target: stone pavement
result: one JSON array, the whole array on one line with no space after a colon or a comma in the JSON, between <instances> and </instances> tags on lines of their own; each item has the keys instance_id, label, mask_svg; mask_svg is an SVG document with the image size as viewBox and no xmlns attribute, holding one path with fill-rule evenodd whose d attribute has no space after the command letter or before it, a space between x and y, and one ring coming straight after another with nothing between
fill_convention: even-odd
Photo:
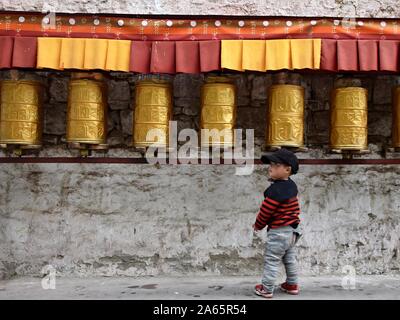
<instances>
[{"instance_id":1,"label":"stone pavement","mask_svg":"<svg viewBox=\"0 0 400 320\"><path fill-rule=\"evenodd\" d=\"M189 276L185 277L107 277L85 278L68 278L64 277L56 278L55 289L42 289L42 278L30 278L26 277L0 281L0 299L12 300L18 299L122 299L164 300L177 299L191 300L246 299L262 299L253 293L254 285L259 281L259 277L249 276L234 276L204 277ZM369 299L400 300L400 275L390 276L382 275L377 276L356 276L355 281L355 288L351 290L351 284L347 283L342 287L343 276L326 276L302 277L300 281L302 293L298 296L287 295L276 288L274 299L321 299L325 300L346 299Z\"/></svg>"}]
</instances>

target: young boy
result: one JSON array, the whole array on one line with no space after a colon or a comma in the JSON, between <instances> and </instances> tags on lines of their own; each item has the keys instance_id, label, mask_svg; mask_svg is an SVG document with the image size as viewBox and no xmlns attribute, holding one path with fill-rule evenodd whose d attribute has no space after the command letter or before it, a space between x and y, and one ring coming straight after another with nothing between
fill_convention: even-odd
<instances>
[{"instance_id":1,"label":"young boy","mask_svg":"<svg viewBox=\"0 0 400 320\"><path fill-rule=\"evenodd\" d=\"M261 156L262 163L269 163L268 174L272 183L264 192L264 200L261 206L253 227L256 232L268 225L265 258L265 262L262 283L255 286L255 293L265 298L272 298L273 294L275 280L278 274L280 262L284 263L287 277L285 282L279 286L285 292L291 294L298 294L299 290L297 272L297 265L294 246L301 235L296 229L300 222L299 216L300 210L297 196L298 192L296 184L289 176L297 173L299 167L297 158L294 153L286 149L282 148L277 151Z\"/></svg>"}]
</instances>

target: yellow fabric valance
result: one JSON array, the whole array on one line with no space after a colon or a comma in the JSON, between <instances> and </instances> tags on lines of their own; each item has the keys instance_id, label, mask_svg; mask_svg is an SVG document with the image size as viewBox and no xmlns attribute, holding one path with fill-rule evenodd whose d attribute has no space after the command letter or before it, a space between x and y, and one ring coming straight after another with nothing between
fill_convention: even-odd
<instances>
[{"instance_id":1,"label":"yellow fabric valance","mask_svg":"<svg viewBox=\"0 0 400 320\"><path fill-rule=\"evenodd\" d=\"M313 69L319 69L320 67L321 39L291 39L290 41L291 49L292 69L306 69L304 68Z\"/></svg>"},{"instance_id":2,"label":"yellow fabric valance","mask_svg":"<svg viewBox=\"0 0 400 320\"><path fill-rule=\"evenodd\" d=\"M106 70L129 71L129 67L131 50L131 41L127 40L108 40L108 46L106 64Z\"/></svg>"},{"instance_id":3,"label":"yellow fabric valance","mask_svg":"<svg viewBox=\"0 0 400 320\"><path fill-rule=\"evenodd\" d=\"M280 39L278 40L222 40L221 47L221 67L234 70L243 71L245 70L260 71L287 69L291 70L296 69L320 69L321 39Z\"/></svg>"},{"instance_id":4,"label":"yellow fabric valance","mask_svg":"<svg viewBox=\"0 0 400 320\"><path fill-rule=\"evenodd\" d=\"M282 39L283 40L270 40L266 42L266 57L265 55L266 63L266 69L268 70L291 69L291 51L290 40Z\"/></svg>"},{"instance_id":5,"label":"yellow fabric valance","mask_svg":"<svg viewBox=\"0 0 400 320\"><path fill-rule=\"evenodd\" d=\"M266 44L264 40L243 40L242 68L245 70L265 71L265 56Z\"/></svg>"},{"instance_id":6,"label":"yellow fabric valance","mask_svg":"<svg viewBox=\"0 0 400 320\"><path fill-rule=\"evenodd\" d=\"M81 38L38 38L37 68L48 68L60 70L67 69L85 69L83 70L97 69L117 71L129 71L129 66L131 45L131 41L127 40L90 39Z\"/></svg>"},{"instance_id":7,"label":"yellow fabric valance","mask_svg":"<svg viewBox=\"0 0 400 320\"><path fill-rule=\"evenodd\" d=\"M44 68L59 69L60 60L61 44L62 38L37 38L37 68Z\"/></svg>"},{"instance_id":8,"label":"yellow fabric valance","mask_svg":"<svg viewBox=\"0 0 400 320\"><path fill-rule=\"evenodd\" d=\"M224 68L235 70L243 71L242 66L242 40L228 40L224 41L221 41L221 67Z\"/></svg>"},{"instance_id":9,"label":"yellow fabric valance","mask_svg":"<svg viewBox=\"0 0 400 320\"><path fill-rule=\"evenodd\" d=\"M82 39L75 39L70 38L66 39L62 39L61 44L61 48L59 66L60 69L76 68L77 69L84 69L85 44L85 41L82 41Z\"/></svg>"}]
</instances>

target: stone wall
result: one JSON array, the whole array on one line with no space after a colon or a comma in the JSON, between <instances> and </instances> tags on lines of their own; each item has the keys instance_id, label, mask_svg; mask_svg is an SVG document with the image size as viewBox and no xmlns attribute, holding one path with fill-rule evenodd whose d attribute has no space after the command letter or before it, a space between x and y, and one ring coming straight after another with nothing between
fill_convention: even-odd
<instances>
[{"instance_id":1,"label":"stone wall","mask_svg":"<svg viewBox=\"0 0 400 320\"><path fill-rule=\"evenodd\" d=\"M258 164L250 176L236 176L232 165L70 164L0 164L0 272L3 277L18 275L39 275L42 266L52 264L61 275L120 275L197 274L262 274L263 238L253 238L251 227L262 199L262 193L267 185L265 167ZM302 274L339 274L346 265L352 265L358 274L399 273L400 221L400 169L398 165L303 165L293 179L298 183L304 235L299 245L299 260ZM311 150L297 155L301 158L339 158L327 152L329 116L329 96L336 74L304 73L301 81L306 90L306 144ZM140 157L139 153L128 147L131 140L132 126L134 74L111 73L107 79L109 109L108 128L110 149L107 156ZM68 73L52 72L37 72L46 81L44 146L39 156L77 156L76 150L68 150L65 141L65 132ZM397 83L398 77L390 75L359 75L369 92L369 146L373 153L360 157L367 158L397 157L382 151L390 144L391 116L391 87ZM272 74L243 73L233 74L238 90L238 127L256 129L256 158L260 155L265 135L267 89L274 79ZM199 128L199 95L203 77L180 74L174 77L174 119L178 121L178 128ZM7 78L8 72L1 72L0 77Z\"/></svg>"},{"instance_id":2,"label":"stone wall","mask_svg":"<svg viewBox=\"0 0 400 320\"><path fill-rule=\"evenodd\" d=\"M279 0L279 2L272 0L248 0L244 2L240 0L178 0L145 0L139 1L117 0L86 1L76 0L34 0L30 1L2 0L0 4L0 10L37 11L45 11L50 10L58 12L100 13L141 14L167 14L202 15L206 13L210 15L277 16L309 16L332 17L362 17L385 18L399 18L400 10L397 0L386 0L382 1L360 0Z\"/></svg>"},{"instance_id":3,"label":"stone wall","mask_svg":"<svg viewBox=\"0 0 400 320\"><path fill-rule=\"evenodd\" d=\"M136 165L92 164L1 164L0 169L0 270L2 277L21 275L39 276L43 267L49 264L56 268L58 275L98 276L187 275L262 275L265 230L259 238L253 238L251 227L262 199L262 192L268 184L264 165L257 165L252 175L236 177L233 165L172 165L158 166L147 164ZM341 274L346 266L354 267L356 274L398 274L400 262L400 169L398 165L364 166L340 166L334 165L316 166L303 165L293 179L298 184L304 237L298 242L298 258L301 275Z\"/></svg>"}]
</instances>

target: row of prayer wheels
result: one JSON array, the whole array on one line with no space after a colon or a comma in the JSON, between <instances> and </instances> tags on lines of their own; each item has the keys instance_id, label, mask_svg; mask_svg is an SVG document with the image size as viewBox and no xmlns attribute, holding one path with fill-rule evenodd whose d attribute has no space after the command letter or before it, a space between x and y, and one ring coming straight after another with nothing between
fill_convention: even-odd
<instances>
[{"instance_id":1,"label":"row of prayer wheels","mask_svg":"<svg viewBox=\"0 0 400 320\"><path fill-rule=\"evenodd\" d=\"M17 80L2 80L0 91L0 144L4 146L11 145L18 145L22 148L40 148L41 142L43 119L42 100L43 86L39 81ZM91 79L71 79L69 83L66 142L94 146L105 146L107 138L107 104L106 87L103 81ZM140 80L135 87L135 108L132 141L134 147L147 147L154 143L160 146L168 146L168 138L169 122L172 118L172 87L169 81L157 79ZM330 119L330 150L367 150L367 90L359 86L336 87L332 92ZM269 87L266 135L266 147L304 147L304 88L296 84L276 84ZM233 131L236 123L236 87L228 78L218 77L209 77L202 88L201 99L201 128L215 131L217 135L202 136L201 146L232 146L234 137ZM392 144L394 148L400 148L400 86L393 89L393 109ZM150 130L157 133L149 136Z\"/></svg>"},{"instance_id":2,"label":"row of prayer wheels","mask_svg":"<svg viewBox=\"0 0 400 320\"><path fill-rule=\"evenodd\" d=\"M40 81L32 80L5 80L1 82L0 95L0 144L4 147L17 146L21 149L37 149L41 147L42 142L43 120L43 86ZM104 82L100 81L85 79L70 80L69 86L67 130L67 141L73 143L79 143L99 146L104 145L106 141L107 111L107 102Z\"/></svg>"},{"instance_id":3,"label":"row of prayer wheels","mask_svg":"<svg viewBox=\"0 0 400 320\"><path fill-rule=\"evenodd\" d=\"M133 145L136 147L147 147L151 144L156 144L167 147L168 145L169 121L172 120L172 88L169 82L161 80L145 80L138 83L135 90L136 103L133 126ZM203 137L201 141L202 146L233 146L233 131L236 120L236 90L234 85L229 79L220 77L210 77L202 87L201 116L201 129L210 129L210 134ZM154 136L148 135L149 130L158 130L159 134Z\"/></svg>"},{"instance_id":4,"label":"row of prayer wheels","mask_svg":"<svg viewBox=\"0 0 400 320\"><path fill-rule=\"evenodd\" d=\"M0 143L4 146L18 145L22 148L40 148L41 144L43 121L43 110L42 106L43 86L39 81L15 80L5 80L1 82L0 123ZM69 84L67 116L66 141L73 145L80 145L94 147L105 146L107 137L107 103L106 88L103 81L88 79L72 79ZM169 121L172 120L172 87L169 81L158 79L139 81L135 87L135 109L133 125L133 146L138 147L147 147L154 143L160 146L168 146ZM215 136L211 135L202 140L202 145L207 146L213 145L222 146L233 145L233 131L236 120L236 92L234 84L226 78L210 78L203 87L201 124L204 129L217 130ZM149 135L149 130L153 130L159 134Z\"/></svg>"},{"instance_id":5,"label":"row of prayer wheels","mask_svg":"<svg viewBox=\"0 0 400 320\"><path fill-rule=\"evenodd\" d=\"M330 150L345 150L360 151L367 150L367 89L360 87L343 87L332 90L330 116ZM266 145L270 147L281 146L302 148L304 145L304 89L302 86L289 84L278 84L270 87L269 91L268 114L268 120L266 136ZM399 136L392 135L394 142L399 140ZM397 110L400 106L396 101L393 108ZM400 91L396 91L398 96L400 97ZM395 127L400 125L397 121Z\"/></svg>"}]
</instances>

